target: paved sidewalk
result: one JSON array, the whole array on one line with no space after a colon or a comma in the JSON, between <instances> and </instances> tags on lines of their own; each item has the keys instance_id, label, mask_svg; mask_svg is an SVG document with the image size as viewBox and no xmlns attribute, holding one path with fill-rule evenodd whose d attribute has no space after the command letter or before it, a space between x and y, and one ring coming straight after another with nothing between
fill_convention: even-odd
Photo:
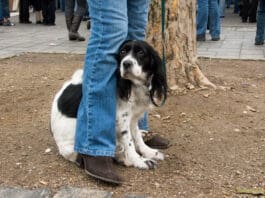
<instances>
[{"instance_id":1,"label":"paved sidewalk","mask_svg":"<svg viewBox=\"0 0 265 198\"><path fill-rule=\"evenodd\" d=\"M31 13L31 19L33 22L33 24L18 24L18 16L12 17L12 21L16 25L12 27L6 27L0 26L0 58L4 58L28 52L36 52L59 53L71 53L84 54L86 50L87 45L87 41L83 42L73 42L68 40L68 35L67 31L63 12L59 11L56 14L56 26L35 25L35 17L34 13ZM88 38L89 34L89 30L86 29L86 22L82 22L81 26L79 31L82 36Z\"/></svg>"},{"instance_id":2,"label":"paved sidewalk","mask_svg":"<svg viewBox=\"0 0 265 198\"><path fill-rule=\"evenodd\" d=\"M11 20L17 24L13 27L6 27L0 26L0 58L4 58L13 56L28 52L65 53L71 53L84 54L87 46L87 41L83 42L73 42L68 40L66 27L64 19L64 13L60 11L57 11L56 16L56 26L47 26L32 24L27 25L18 23L18 16L13 16ZM198 48L198 56L202 57L239 59L252 59L265 60L265 46L255 46L254 41L256 28L256 24L245 23L241 23L239 16L232 13L232 9L229 9L223 21L221 40L216 42L210 41L210 37L207 33L207 42L198 42L197 46ZM89 30L86 29L86 22L82 22L79 32L88 39L89 34ZM31 13L31 20L35 23L35 17L33 13Z\"/></svg>"},{"instance_id":3,"label":"paved sidewalk","mask_svg":"<svg viewBox=\"0 0 265 198\"><path fill-rule=\"evenodd\" d=\"M210 35L208 33L206 39L208 40L205 42L198 42L197 44L198 56L203 57L219 58L236 59L248 59L261 60L265 60L265 45L261 46L255 46L254 43L256 31L256 23L242 23L240 17L236 14L232 14L232 8L226 10L226 17L223 19L221 31L221 40L216 42L217 41L211 41Z\"/></svg>"}]
</instances>

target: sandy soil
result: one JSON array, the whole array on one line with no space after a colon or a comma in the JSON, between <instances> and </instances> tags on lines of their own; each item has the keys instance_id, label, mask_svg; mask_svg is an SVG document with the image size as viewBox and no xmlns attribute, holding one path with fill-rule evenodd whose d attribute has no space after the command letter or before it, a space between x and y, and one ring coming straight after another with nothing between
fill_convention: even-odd
<instances>
[{"instance_id":1,"label":"sandy soil","mask_svg":"<svg viewBox=\"0 0 265 198\"><path fill-rule=\"evenodd\" d=\"M16 186L28 188L50 188L55 191L64 186L86 187L106 190L113 192L113 197L121 197L127 193L134 192L154 197L240 197L253 196L238 194L237 188L252 190L256 188L265 190L265 62L259 61L213 60L200 60L200 64L204 73L208 76L210 80L219 85L230 86L232 90L222 91L205 90L199 91L189 91L185 94L169 97L165 106L150 113L150 128L168 138L172 141L173 146L164 152L167 156L165 160L159 163L159 167L154 170L138 170L117 165L120 174L126 179L126 183L118 188L100 182L91 178L73 164L66 161L59 156L55 143L49 130L49 121L51 102L55 93L77 68L81 68L83 64L83 56L77 55L53 54L27 54L22 56L0 60L0 141L0 164L1 170L0 185L7 186ZM45 152L48 148L51 152Z\"/></svg>"}]
</instances>

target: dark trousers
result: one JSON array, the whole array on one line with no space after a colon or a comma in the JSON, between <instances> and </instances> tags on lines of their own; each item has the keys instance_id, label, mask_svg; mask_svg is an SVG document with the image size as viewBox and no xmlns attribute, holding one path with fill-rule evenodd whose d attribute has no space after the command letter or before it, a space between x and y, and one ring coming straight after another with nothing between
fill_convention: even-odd
<instances>
[{"instance_id":1,"label":"dark trousers","mask_svg":"<svg viewBox=\"0 0 265 198\"><path fill-rule=\"evenodd\" d=\"M41 11L42 9L42 0L36 0L32 1L32 4L34 8L34 11Z\"/></svg>"},{"instance_id":2,"label":"dark trousers","mask_svg":"<svg viewBox=\"0 0 265 198\"><path fill-rule=\"evenodd\" d=\"M256 22L256 17L258 2L258 0L243 0L243 5L241 13L242 21L246 23L249 18L249 22Z\"/></svg>"},{"instance_id":3,"label":"dark trousers","mask_svg":"<svg viewBox=\"0 0 265 198\"><path fill-rule=\"evenodd\" d=\"M55 9L56 11L55 4L55 0L42 0L42 7L43 19L43 23L46 24L51 24L55 23Z\"/></svg>"},{"instance_id":4,"label":"dark trousers","mask_svg":"<svg viewBox=\"0 0 265 198\"><path fill-rule=\"evenodd\" d=\"M21 22L25 22L29 21L29 12L30 0L20 0L19 7L19 21Z\"/></svg>"},{"instance_id":5,"label":"dark trousers","mask_svg":"<svg viewBox=\"0 0 265 198\"><path fill-rule=\"evenodd\" d=\"M65 16L68 17L72 17L73 15L78 16L84 16L87 11L87 4L86 0L65 0ZM75 6L75 3L77 3L77 7L76 11L74 10Z\"/></svg>"}]
</instances>

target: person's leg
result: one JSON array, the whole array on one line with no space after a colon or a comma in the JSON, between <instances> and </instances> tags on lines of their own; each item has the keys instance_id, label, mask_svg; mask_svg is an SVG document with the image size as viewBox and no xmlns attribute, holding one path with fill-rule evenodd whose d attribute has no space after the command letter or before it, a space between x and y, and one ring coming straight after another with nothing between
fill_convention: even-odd
<instances>
[{"instance_id":1,"label":"person's leg","mask_svg":"<svg viewBox=\"0 0 265 198\"><path fill-rule=\"evenodd\" d=\"M41 0L42 13L43 19L43 24L47 24L47 4L46 0Z\"/></svg>"},{"instance_id":2,"label":"person's leg","mask_svg":"<svg viewBox=\"0 0 265 198\"><path fill-rule=\"evenodd\" d=\"M65 17L72 17L74 12L74 10L75 0L65 0Z\"/></svg>"},{"instance_id":3,"label":"person's leg","mask_svg":"<svg viewBox=\"0 0 265 198\"><path fill-rule=\"evenodd\" d=\"M209 11L210 19L209 24L210 22L209 28L210 26L210 32L212 39L213 40L215 41L220 39L220 28L221 30L220 21L220 17L218 9L218 1L216 0L209 0Z\"/></svg>"},{"instance_id":4,"label":"person's leg","mask_svg":"<svg viewBox=\"0 0 265 198\"><path fill-rule=\"evenodd\" d=\"M65 0L65 18L68 32L70 32L71 27L72 23L73 16L74 12L74 6L75 0Z\"/></svg>"},{"instance_id":5,"label":"person's leg","mask_svg":"<svg viewBox=\"0 0 265 198\"><path fill-rule=\"evenodd\" d=\"M196 1L198 2L197 19L197 40L205 40L205 36L207 27L208 17L208 13L209 9L208 4L208 0L200 0Z\"/></svg>"},{"instance_id":6,"label":"person's leg","mask_svg":"<svg viewBox=\"0 0 265 198\"><path fill-rule=\"evenodd\" d=\"M230 1L232 0L226 0L226 7L229 8L230 8L232 2Z\"/></svg>"},{"instance_id":7,"label":"person's leg","mask_svg":"<svg viewBox=\"0 0 265 198\"><path fill-rule=\"evenodd\" d=\"M218 5L219 11L220 18L221 16L222 18L225 17L225 6L226 8L225 4L226 4L225 0L220 0L219 3L219 7Z\"/></svg>"},{"instance_id":8,"label":"person's leg","mask_svg":"<svg viewBox=\"0 0 265 198\"><path fill-rule=\"evenodd\" d=\"M56 9L55 0L51 0L50 5L50 23L51 25L55 25L56 15L55 16Z\"/></svg>"},{"instance_id":9,"label":"person's leg","mask_svg":"<svg viewBox=\"0 0 265 198\"><path fill-rule=\"evenodd\" d=\"M92 25L84 65L83 84L82 88L83 92L83 96L79 107L77 119L77 124L74 149L78 153L82 155L87 173L95 177L99 175L101 179L119 180L110 169L109 162L105 161L101 162L100 167L92 167L91 161L95 162L100 159L101 155L105 160L115 156L116 142L116 133L115 129L116 121L116 76L117 64L116 57L119 47L126 39L128 31L127 6L127 0L111 1L113 0L88 0L89 10Z\"/></svg>"},{"instance_id":10,"label":"person's leg","mask_svg":"<svg viewBox=\"0 0 265 198\"><path fill-rule=\"evenodd\" d=\"M2 16L3 18L1 22L0 21L1 25L6 26L14 26L14 25L10 20L10 16L9 5L9 1L7 0L3 0L2 5L2 7L0 9L2 9Z\"/></svg>"},{"instance_id":11,"label":"person's leg","mask_svg":"<svg viewBox=\"0 0 265 198\"><path fill-rule=\"evenodd\" d=\"M250 4L249 13L249 22L251 23L255 23L256 21L257 10L258 4L258 0L252 0Z\"/></svg>"},{"instance_id":12,"label":"person's leg","mask_svg":"<svg viewBox=\"0 0 265 198\"><path fill-rule=\"evenodd\" d=\"M46 21L47 21L46 25L49 25L51 20L51 16L50 3L52 3L48 0L45 1L47 2L46 9Z\"/></svg>"},{"instance_id":13,"label":"person's leg","mask_svg":"<svg viewBox=\"0 0 265 198\"><path fill-rule=\"evenodd\" d=\"M78 32L80 25L84 15L85 15L87 9L87 5L86 0L77 0L77 8L74 14L71 27L70 29L69 38L71 40L85 41L85 38L81 36Z\"/></svg>"},{"instance_id":14,"label":"person's leg","mask_svg":"<svg viewBox=\"0 0 265 198\"><path fill-rule=\"evenodd\" d=\"M128 33L127 40L144 40L145 38L146 28L148 17L149 4L149 0L128 0Z\"/></svg>"},{"instance_id":15,"label":"person's leg","mask_svg":"<svg viewBox=\"0 0 265 198\"><path fill-rule=\"evenodd\" d=\"M242 22L247 22L248 18L248 14L249 4L249 0L243 0L243 2L241 14Z\"/></svg>"},{"instance_id":16,"label":"person's leg","mask_svg":"<svg viewBox=\"0 0 265 198\"><path fill-rule=\"evenodd\" d=\"M3 25L4 16L3 15L3 0L0 0L0 25Z\"/></svg>"},{"instance_id":17,"label":"person's leg","mask_svg":"<svg viewBox=\"0 0 265 198\"><path fill-rule=\"evenodd\" d=\"M55 12L56 8L55 4L55 0L50 0L47 5L47 21L46 25L55 25Z\"/></svg>"},{"instance_id":18,"label":"person's leg","mask_svg":"<svg viewBox=\"0 0 265 198\"><path fill-rule=\"evenodd\" d=\"M75 16L78 16L83 17L85 14L88 8L87 9L87 4L86 0L77 0L77 8L75 12L74 13Z\"/></svg>"},{"instance_id":19,"label":"person's leg","mask_svg":"<svg viewBox=\"0 0 265 198\"><path fill-rule=\"evenodd\" d=\"M9 3L9 1L7 0L3 0L3 5L2 10L3 14L3 18L10 18Z\"/></svg>"},{"instance_id":20,"label":"person's leg","mask_svg":"<svg viewBox=\"0 0 265 198\"><path fill-rule=\"evenodd\" d=\"M29 21L29 7L30 3L29 0L24 0L20 1L19 17L20 23L31 23L31 21Z\"/></svg>"},{"instance_id":21,"label":"person's leg","mask_svg":"<svg viewBox=\"0 0 265 198\"><path fill-rule=\"evenodd\" d=\"M34 5L35 14L36 20L36 24L42 24L42 19L43 21L42 17L42 13L41 0L35 0Z\"/></svg>"},{"instance_id":22,"label":"person's leg","mask_svg":"<svg viewBox=\"0 0 265 198\"><path fill-rule=\"evenodd\" d=\"M238 13L239 11L238 0L234 0L234 13Z\"/></svg>"},{"instance_id":23,"label":"person's leg","mask_svg":"<svg viewBox=\"0 0 265 198\"><path fill-rule=\"evenodd\" d=\"M265 0L261 0L260 2L259 0L259 4L257 14L257 27L255 40L255 44L258 45L262 45L264 44L265 34Z\"/></svg>"}]
</instances>

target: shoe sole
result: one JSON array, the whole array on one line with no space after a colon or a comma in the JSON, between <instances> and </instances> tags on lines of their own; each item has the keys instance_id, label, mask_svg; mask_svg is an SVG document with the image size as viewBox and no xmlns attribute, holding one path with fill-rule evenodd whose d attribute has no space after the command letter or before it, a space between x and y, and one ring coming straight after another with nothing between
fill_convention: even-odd
<instances>
[{"instance_id":1,"label":"shoe sole","mask_svg":"<svg viewBox=\"0 0 265 198\"><path fill-rule=\"evenodd\" d=\"M91 176L92 177L106 182L118 185L120 185L124 182L119 181L121 182L117 181L103 177L99 176L89 172L90 171L85 170L85 173Z\"/></svg>"}]
</instances>

